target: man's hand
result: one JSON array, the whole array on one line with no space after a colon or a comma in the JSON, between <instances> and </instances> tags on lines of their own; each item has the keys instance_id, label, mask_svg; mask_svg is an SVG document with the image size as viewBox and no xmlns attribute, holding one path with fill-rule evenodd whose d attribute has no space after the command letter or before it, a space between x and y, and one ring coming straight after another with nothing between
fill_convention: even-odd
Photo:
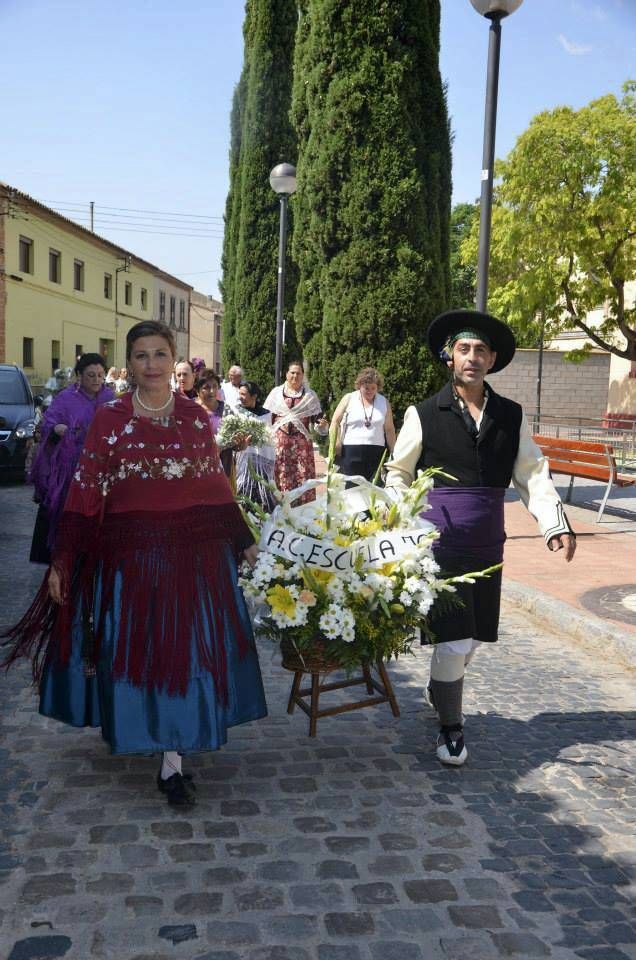
<instances>
[{"instance_id":1,"label":"man's hand","mask_svg":"<svg viewBox=\"0 0 636 960\"><path fill-rule=\"evenodd\" d=\"M69 427L65 424L61 423L54 426L54 432L61 438L67 431Z\"/></svg>"},{"instance_id":2,"label":"man's hand","mask_svg":"<svg viewBox=\"0 0 636 960\"><path fill-rule=\"evenodd\" d=\"M552 552L556 552L562 549L565 549L565 559L568 563L572 560L576 549L576 539L573 535L567 534L561 534L551 538L548 542L548 547Z\"/></svg>"},{"instance_id":3,"label":"man's hand","mask_svg":"<svg viewBox=\"0 0 636 960\"><path fill-rule=\"evenodd\" d=\"M252 544L243 551L243 559L248 563L251 568L254 568L258 554L259 550L257 544Z\"/></svg>"},{"instance_id":4,"label":"man's hand","mask_svg":"<svg viewBox=\"0 0 636 960\"><path fill-rule=\"evenodd\" d=\"M49 596L55 603L60 604L63 602L60 576L57 570L52 567L49 572L48 585Z\"/></svg>"}]
</instances>

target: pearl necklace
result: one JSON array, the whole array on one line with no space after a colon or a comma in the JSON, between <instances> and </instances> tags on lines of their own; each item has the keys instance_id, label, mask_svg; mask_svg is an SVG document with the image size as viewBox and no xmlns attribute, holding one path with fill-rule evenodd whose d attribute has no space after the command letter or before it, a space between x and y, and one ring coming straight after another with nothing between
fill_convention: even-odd
<instances>
[{"instance_id":1,"label":"pearl necklace","mask_svg":"<svg viewBox=\"0 0 636 960\"><path fill-rule=\"evenodd\" d=\"M134 396L138 404L145 410L149 412L158 412L163 410L169 405L173 398L173 394L171 390L167 401L163 404L157 407L153 407L145 404L141 399L139 392L139 387L137 387L135 391Z\"/></svg>"}]
</instances>

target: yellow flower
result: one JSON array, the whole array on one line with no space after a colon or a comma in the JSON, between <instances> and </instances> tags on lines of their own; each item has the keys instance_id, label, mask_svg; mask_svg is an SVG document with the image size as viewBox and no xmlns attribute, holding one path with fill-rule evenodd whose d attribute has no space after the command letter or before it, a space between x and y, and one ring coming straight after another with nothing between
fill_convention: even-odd
<instances>
[{"instance_id":1,"label":"yellow flower","mask_svg":"<svg viewBox=\"0 0 636 960\"><path fill-rule=\"evenodd\" d=\"M368 537L382 530L382 524L376 520L367 520L358 524L357 528L358 534L362 537Z\"/></svg>"},{"instance_id":2,"label":"yellow flower","mask_svg":"<svg viewBox=\"0 0 636 960\"><path fill-rule=\"evenodd\" d=\"M390 576L393 572L397 564L394 562L387 562L380 567L380 571L382 575L386 576Z\"/></svg>"},{"instance_id":3,"label":"yellow flower","mask_svg":"<svg viewBox=\"0 0 636 960\"><path fill-rule=\"evenodd\" d=\"M405 607L400 603L392 603L389 608L392 613L401 614L405 613Z\"/></svg>"},{"instance_id":4,"label":"yellow flower","mask_svg":"<svg viewBox=\"0 0 636 960\"><path fill-rule=\"evenodd\" d=\"M346 537L342 534L338 534L334 539L334 543L339 546L345 547L349 545L351 541Z\"/></svg>"},{"instance_id":5,"label":"yellow flower","mask_svg":"<svg viewBox=\"0 0 636 960\"><path fill-rule=\"evenodd\" d=\"M292 619L296 609L296 601L288 589L277 583L274 587L269 589L266 593L267 601L272 610L280 613Z\"/></svg>"},{"instance_id":6,"label":"yellow flower","mask_svg":"<svg viewBox=\"0 0 636 960\"><path fill-rule=\"evenodd\" d=\"M332 580L335 575L327 571L316 569L312 567L310 577L319 584L325 586ZM312 585L310 579L303 570L302 576L306 586L311 587Z\"/></svg>"}]
</instances>

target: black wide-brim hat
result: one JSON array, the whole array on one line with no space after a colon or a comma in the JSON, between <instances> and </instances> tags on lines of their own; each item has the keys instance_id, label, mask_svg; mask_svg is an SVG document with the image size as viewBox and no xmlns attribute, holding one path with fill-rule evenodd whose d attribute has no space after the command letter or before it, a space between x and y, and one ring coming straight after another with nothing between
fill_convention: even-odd
<instances>
[{"instance_id":1,"label":"black wide-brim hat","mask_svg":"<svg viewBox=\"0 0 636 960\"><path fill-rule=\"evenodd\" d=\"M497 355L495 363L489 373L495 373L506 367L512 360L516 347L515 338L509 326L491 315L480 311L465 309L453 309L445 312L437 316L430 325L427 334L428 346L435 357L445 362L443 354L445 345L454 334L467 331L483 334L489 343L491 348Z\"/></svg>"}]
</instances>

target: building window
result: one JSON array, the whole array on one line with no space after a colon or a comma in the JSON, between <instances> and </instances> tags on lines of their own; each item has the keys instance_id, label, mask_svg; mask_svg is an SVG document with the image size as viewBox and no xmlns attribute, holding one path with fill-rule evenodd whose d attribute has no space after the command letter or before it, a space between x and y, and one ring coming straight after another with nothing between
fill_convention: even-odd
<instances>
[{"instance_id":1,"label":"building window","mask_svg":"<svg viewBox=\"0 0 636 960\"><path fill-rule=\"evenodd\" d=\"M129 306L132 305L132 282L125 282L124 297L125 304Z\"/></svg>"},{"instance_id":2,"label":"building window","mask_svg":"<svg viewBox=\"0 0 636 960\"><path fill-rule=\"evenodd\" d=\"M185 318L185 301L182 299L180 299L179 306L179 329L184 330L186 329Z\"/></svg>"},{"instance_id":3,"label":"building window","mask_svg":"<svg viewBox=\"0 0 636 960\"><path fill-rule=\"evenodd\" d=\"M25 368L33 368L33 346L34 342L33 338L23 337L23 351L22 366Z\"/></svg>"},{"instance_id":4,"label":"building window","mask_svg":"<svg viewBox=\"0 0 636 960\"><path fill-rule=\"evenodd\" d=\"M104 299L112 299L112 274L106 273L104 275Z\"/></svg>"},{"instance_id":5,"label":"building window","mask_svg":"<svg viewBox=\"0 0 636 960\"><path fill-rule=\"evenodd\" d=\"M161 290L159 297L159 320L165 323L166 307L166 298L165 291Z\"/></svg>"},{"instance_id":6,"label":"building window","mask_svg":"<svg viewBox=\"0 0 636 960\"><path fill-rule=\"evenodd\" d=\"M49 281L58 284L61 282L61 253L51 248L49 250Z\"/></svg>"},{"instance_id":7,"label":"building window","mask_svg":"<svg viewBox=\"0 0 636 960\"><path fill-rule=\"evenodd\" d=\"M60 341L52 340L51 343L51 366L52 372L60 368Z\"/></svg>"},{"instance_id":8,"label":"building window","mask_svg":"<svg viewBox=\"0 0 636 960\"><path fill-rule=\"evenodd\" d=\"M218 346L221 342L221 322L219 318L218 320L218 315L215 315L215 342Z\"/></svg>"},{"instance_id":9,"label":"building window","mask_svg":"<svg viewBox=\"0 0 636 960\"><path fill-rule=\"evenodd\" d=\"M141 288L140 295L141 310L147 310L147 288Z\"/></svg>"},{"instance_id":10,"label":"building window","mask_svg":"<svg viewBox=\"0 0 636 960\"><path fill-rule=\"evenodd\" d=\"M176 322L176 300L175 296L170 295L170 326L175 328Z\"/></svg>"},{"instance_id":11,"label":"building window","mask_svg":"<svg viewBox=\"0 0 636 960\"><path fill-rule=\"evenodd\" d=\"M75 258L74 263L74 277L73 288L77 291L84 291L84 262Z\"/></svg>"},{"instance_id":12,"label":"building window","mask_svg":"<svg viewBox=\"0 0 636 960\"><path fill-rule=\"evenodd\" d=\"M33 241L27 237L21 236L19 238L19 268L20 272L32 274L33 272Z\"/></svg>"}]
</instances>

